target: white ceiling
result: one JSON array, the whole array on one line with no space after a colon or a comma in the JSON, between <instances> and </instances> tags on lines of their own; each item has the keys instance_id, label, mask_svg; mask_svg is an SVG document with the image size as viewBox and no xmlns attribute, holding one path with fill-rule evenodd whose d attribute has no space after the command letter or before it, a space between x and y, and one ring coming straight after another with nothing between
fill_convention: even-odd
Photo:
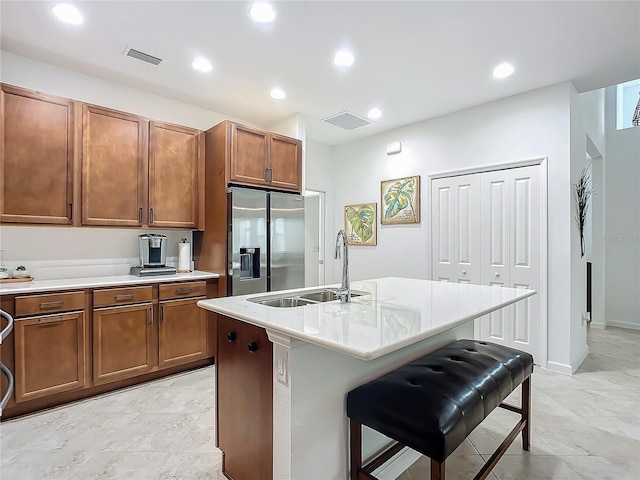
<instances>
[{"instance_id":1,"label":"white ceiling","mask_svg":"<svg viewBox=\"0 0 640 480\"><path fill-rule=\"evenodd\" d=\"M250 1L74 1L86 19L80 28L62 24L50 14L51 1L1 1L1 49L267 126L296 112L306 115L308 139L332 145L360 138L414 122L571 79L580 93L640 77L640 1L496 2L472 1L283 1L275 2L276 21L268 25L253 23L247 14ZM345 110L364 116L375 105L383 111L383 117L373 124L349 131L327 124L320 119ZM337 71L331 60L339 47L350 47L357 58L349 71ZM165 60L156 67L122 55L127 45ZM493 67L504 60L515 64L514 76L498 81L490 77ZM196 54L208 57L215 67L209 75L197 72L189 66ZM276 85L288 92L286 100L271 100L269 90Z\"/></svg>"}]
</instances>

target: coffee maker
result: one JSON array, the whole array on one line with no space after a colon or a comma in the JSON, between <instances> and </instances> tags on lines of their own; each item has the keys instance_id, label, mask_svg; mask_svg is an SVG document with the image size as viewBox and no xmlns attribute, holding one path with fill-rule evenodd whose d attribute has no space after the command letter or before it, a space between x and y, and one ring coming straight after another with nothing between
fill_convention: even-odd
<instances>
[{"instance_id":1,"label":"coffee maker","mask_svg":"<svg viewBox=\"0 0 640 480\"><path fill-rule=\"evenodd\" d=\"M139 235L139 250L140 254L139 259L140 264L131 268L131 274L138 276L167 275L176 273L176 267L166 266L167 237L161 234L150 233Z\"/></svg>"}]
</instances>

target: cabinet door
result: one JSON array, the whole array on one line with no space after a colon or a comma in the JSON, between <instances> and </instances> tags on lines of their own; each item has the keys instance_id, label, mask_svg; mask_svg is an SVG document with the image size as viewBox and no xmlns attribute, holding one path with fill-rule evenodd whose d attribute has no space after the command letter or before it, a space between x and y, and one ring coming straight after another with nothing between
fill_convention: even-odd
<instances>
[{"instance_id":1,"label":"cabinet door","mask_svg":"<svg viewBox=\"0 0 640 480\"><path fill-rule=\"evenodd\" d=\"M147 158L146 123L142 118L124 113L84 104L83 108L82 173L82 225L120 226L142 226L147 192Z\"/></svg>"},{"instance_id":2,"label":"cabinet door","mask_svg":"<svg viewBox=\"0 0 640 480\"><path fill-rule=\"evenodd\" d=\"M151 122L150 127L149 152L149 226L162 227L196 228L198 217L199 184L198 180L200 164L203 157L202 149L201 132L197 130L161 123Z\"/></svg>"},{"instance_id":3,"label":"cabinet door","mask_svg":"<svg viewBox=\"0 0 640 480\"><path fill-rule=\"evenodd\" d=\"M270 174L270 186L275 188L295 191L300 193L302 185L302 150L300 141L286 137L272 134L270 137L270 154L269 154L271 173Z\"/></svg>"},{"instance_id":4,"label":"cabinet door","mask_svg":"<svg viewBox=\"0 0 640 480\"><path fill-rule=\"evenodd\" d=\"M2 222L58 224L70 224L72 220L74 147L74 101L3 85L1 95L2 126L0 134L0 193L0 210Z\"/></svg>"},{"instance_id":5,"label":"cabinet door","mask_svg":"<svg viewBox=\"0 0 640 480\"><path fill-rule=\"evenodd\" d=\"M152 368L153 352L152 332L153 328L153 308L151 304L142 304L133 306L109 308L94 310L93 315L93 378L96 385L131 377L149 372Z\"/></svg>"},{"instance_id":6,"label":"cabinet door","mask_svg":"<svg viewBox=\"0 0 640 480\"><path fill-rule=\"evenodd\" d=\"M207 330L205 310L200 308L196 305L197 301L206 297L200 297L187 300L179 300L160 303L159 348L159 367L169 367L203 359L206 355L206 342Z\"/></svg>"},{"instance_id":7,"label":"cabinet door","mask_svg":"<svg viewBox=\"0 0 640 480\"><path fill-rule=\"evenodd\" d=\"M231 129L231 152L229 169L230 173L230 182L242 184L259 185L264 186L268 185L267 178L267 171L269 167L268 159L269 137L268 133L258 130L251 129L242 125L232 124Z\"/></svg>"},{"instance_id":8,"label":"cabinet door","mask_svg":"<svg viewBox=\"0 0 640 480\"><path fill-rule=\"evenodd\" d=\"M218 352L216 372L217 376L217 410L216 414L218 447L224 452L223 471L230 478L267 480L272 478L273 463L272 392L272 346L267 337L265 330L218 314ZM249 344L255 344L256 349L253 353L249 349Z\"/></svg>"},{"instance_id":9,"label":"cabinet door","mask_svg":"<svg viewBox=\"0 0 640 480\"><path fill-rule=\"evenodd\" d=\"M35 317L15 320L15 401L20 402L80 388L85 385L85 321L83 311L64 314Z\"/></svg>"}]
</instances>

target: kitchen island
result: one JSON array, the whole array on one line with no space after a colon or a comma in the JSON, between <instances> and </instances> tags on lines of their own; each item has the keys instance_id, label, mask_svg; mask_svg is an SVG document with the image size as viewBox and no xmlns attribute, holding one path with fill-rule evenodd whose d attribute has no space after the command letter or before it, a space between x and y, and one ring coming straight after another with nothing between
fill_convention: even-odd
<instances>
[{"instance_id":1,"label":"kitchen island","mask_svg":"<svg viewBox=\"0 0 640 480\"><path fill-rule=\"evenodd\" d=\"M288 292L256 294L199 301L199 306L218 314L218 342L216 403L217 444L224 453L224 472L235 480L249 480L253 478L285 480L345 480L348 476L348 424L344 409L346 392L361 384L458 338L473 338L472 320L531 296L536 291L391 277L351 283L353 298L351 304L334 301L289 308L279 308L257 303ZM391 442L371 429L363 431L363 454L365 460ZM318 291L321 287L289 291L289 296Z\"/></svg>"}]
</instances>

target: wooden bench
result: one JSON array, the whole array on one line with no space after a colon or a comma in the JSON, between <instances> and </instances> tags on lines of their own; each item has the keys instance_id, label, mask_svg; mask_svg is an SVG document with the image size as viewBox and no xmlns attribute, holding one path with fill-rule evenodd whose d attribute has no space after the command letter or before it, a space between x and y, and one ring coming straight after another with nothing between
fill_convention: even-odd
<instances>
[{"instance_id":1,"label":"wooden bench","mask_svg":"<svg viewBox=\"0 0 640 480\"><path fill-rule=\"evenodd\" d=\"M439 349L351 391L347 396L347 415L350 419L351 480L377 480L372 473L404 448L409 447L431 459L431 480L445 480L445 460L490 413L498 406L519 414L521 418L502 443L473 479L482 480L486 477L521 431L524 450L530 450L530 377L533 371L533 358L528 353L488 342L469 340L459 340ZM363 467L362 463L362 424L367 426L393 439L397 442ZM522 383L522 398L521 407L504 404L503 400Z\"/></svg>"}]
</instances>

